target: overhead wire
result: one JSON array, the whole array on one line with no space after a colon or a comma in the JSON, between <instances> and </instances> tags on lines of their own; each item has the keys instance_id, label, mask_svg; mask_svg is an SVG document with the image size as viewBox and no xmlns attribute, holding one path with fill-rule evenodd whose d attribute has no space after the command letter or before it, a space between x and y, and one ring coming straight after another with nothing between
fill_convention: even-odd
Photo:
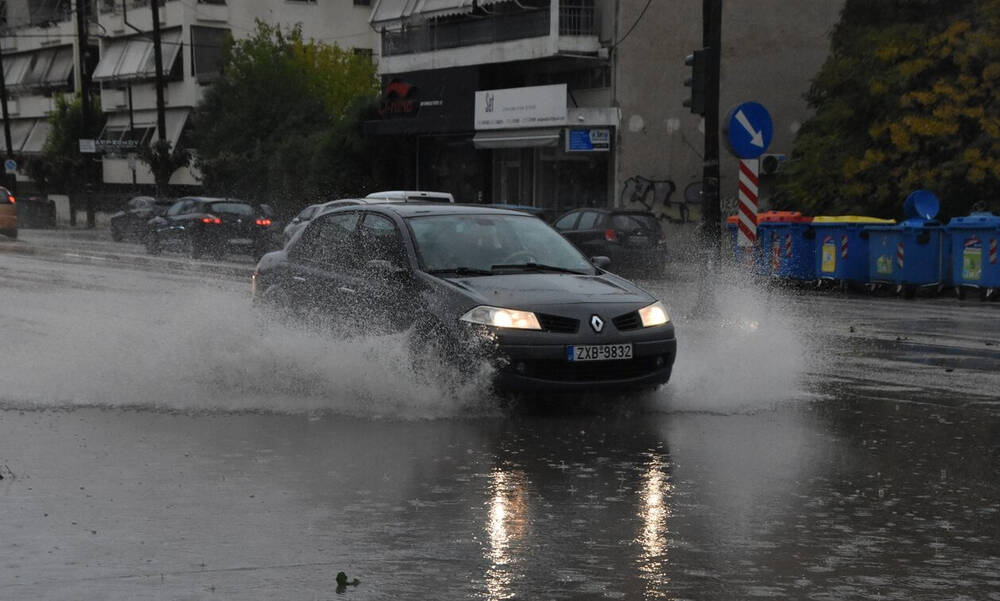
<instances>
[{"instance_id":1,"label":"overhead wire","mask_svg":"<svg viewBox=\"0 0 1000 601\"><path fill-rule=\"evenodd\" d=\"M626 40L639 24L642 20L647 10L651 4L653 0L647 0L646 4L640 12L636 20L623 37L613 44L611 47L612 50L618 46Z\"/></svg>"}]
</instances>

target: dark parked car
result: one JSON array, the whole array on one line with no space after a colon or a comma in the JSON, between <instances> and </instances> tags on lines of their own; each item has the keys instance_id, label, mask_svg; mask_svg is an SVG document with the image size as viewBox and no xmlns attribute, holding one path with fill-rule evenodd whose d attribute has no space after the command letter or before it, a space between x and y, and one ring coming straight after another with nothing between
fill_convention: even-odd
<instances>
[{"instance_id":1,"label":"dark parked car","mask_svg":"<svg viewBox=\"0 0 1000 601\"><path fill-rule=\"evenodd\" d=\"M582 208L568 212L555 220L552 226L588 256L609 256L616 272L632 275L661 275L665 265L665 250L662 227L657 217L650 212L595 208Z\"/></svg>"},{"instance_id":2,"label":"dark parked car","mask_svg":"<svg viewBox=\"0 0 1000 601\"><path fill-rule=\"evenodd\" d=\"M630 282L602 270L606 257L587 258L542 220L514 211L462 205L373 204L338 208L318 216L282 250L264 255L253 275L253 297L261 303L304 315L326 314L364 331L411 331L411 353L416 361L425 356L440 356L459 370L475 363L475 357L484 356L496 363L498 387L508 390L586 391L652 388L669 380L676 351L674 328L662 303Z\"/></svg>"},{"instance_id":3,"label":"dark parked car","mask_svg":"<svg viewBox=\"0 0 1000 601\"><path fill-rule=\"evenodd\" d=\"M116 241L131 240L144 241L149 231L148 223L152 218L163 215L175 201L171 199L158 199L148 196L138 196L130 199L124 209L111 215L110 220L110 227L112 239Z\"/></svg>"},{"instance_id":4,"label":"dark parked car","mask_svg":"<svg viewBox=\"0 0 1000 601\"><path fill-rule=\"evenodd\" d=\"M259 207L237 199L199 197L185 197L177 200L163 216L153 218L149 223L150 231L146 239L146 249L151 254L157 254L164 250L187 251L194 259L208 253L219 259L228 252L248 254L258 258L267 251L269 238L268 229L272 222Z\"/></svg>"}]
</instances>

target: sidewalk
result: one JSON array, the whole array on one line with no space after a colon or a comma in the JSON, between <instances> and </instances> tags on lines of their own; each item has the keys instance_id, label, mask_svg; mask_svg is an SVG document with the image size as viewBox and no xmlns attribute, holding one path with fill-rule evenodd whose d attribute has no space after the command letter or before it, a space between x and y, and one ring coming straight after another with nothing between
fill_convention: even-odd
<instances>
[{"instance_id":1,"label":"sidewalk","mask_svg":"<svg viewBox=\"0 0 1000 601\"><path fill-rule=\"evenodd\" d=\"M203 259L195 260L180 254L166 253L154 256L148 255L141 244L112 241L108 226L91 228L79 225L74 227L64 225L50 229L20 229L17 241L0 236L0 252L85 262L98 262L102 264L116 264L188 273L197 272L208 274L249 278L256 263L249 257L231 256L222 261Z\"/></svg>"}]
</instances>

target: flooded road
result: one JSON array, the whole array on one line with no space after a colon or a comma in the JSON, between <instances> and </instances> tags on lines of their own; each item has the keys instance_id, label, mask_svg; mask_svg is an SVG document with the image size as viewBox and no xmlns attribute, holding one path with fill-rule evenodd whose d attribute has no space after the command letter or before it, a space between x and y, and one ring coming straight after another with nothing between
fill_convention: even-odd
<instances>
[{"instance_id":1,"label":"flooded road","mask_svg":"<svg viewBox=\"0 0 1000 601\"><path fill-rule=\"evenodd\" d=\"M0 371L0 599L748 599L1000 599L1000 306L939 299L912 302L730 287L719 290L715 310L700 316L694 286L681 275L652 287L667 300L681 343L674 381L650 399L566 411L528 406L506 411L476 387L450 395L433 383L414 382L394 337L340 342L261 321L247 308L244 280L0 254L4 363ZM336 574L342 571L361 583L338 589Z\"/></svg>"}]
</instances>

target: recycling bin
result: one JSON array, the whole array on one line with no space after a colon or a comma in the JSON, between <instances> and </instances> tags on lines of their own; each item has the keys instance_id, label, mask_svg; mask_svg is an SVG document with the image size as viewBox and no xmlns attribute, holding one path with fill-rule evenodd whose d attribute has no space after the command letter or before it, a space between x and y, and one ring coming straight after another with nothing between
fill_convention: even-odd
<instances>
[{"instance_id":1,"label":"recycling bin","mask_svg":"<svg viewBox=\"0 0 1000 601\"><path fill-rule=\"evenodd\" d=\"M762 271L772 276L785 279L807 281L816 280L814 236L811 226L812 218L804 216L799 212L783 211L767 211L758 215L758 226L757 235L760 256L758 262Z\"/></svg>"},{"instance_id":2,"label":"recycling bin","mask_svg":"<svg viewBox=\"0 0 1000 601\"><path fill-rule=\"evenodd\" d=\"M871 225L864 228L868 235L868 263L869 283L875 286L892 285L907 298L911 298L919 287L934 287L938 289L951 285L950 237L941 223L921 217L914 217L895 225Z\"/></svg>"},{"instance_id":3,"label":"recycling bin","mask_svg":"<svg viewBox=\"0 0 1000 601\"><path fill-rule=\"evenodd\" d=\"M998 244L1000 244L1000 217L987 212L977 212L967 216L952 219L945 228L951 239L952 275L954 285L962 297L966 288L979 289L984 296L991 294L1000 287L1000 261L998 261Z\"/></svg>"},{"instance_id":4,"label":"recycling bin","mask_svg":"<svg viewBox=\"0 0 1000 601\"><path fill-rule=\"evenodd\" d=\"M834 280L844 284L866 284L869 275L868 262L868 242L864 227L879 224L895 224L894 220L848 215L846 216L818 216L813 218L811 224L814 234L814 261L816 277L822 280Z\"/></svg>"},{"instance_id":5,"label":"recycling bin","mask_svg":"<svg viewBox=\"0 0 1000 601\"><path fill-rule=\"evenodd\" d=\"M726 218L726 227L729 232L733 259L737 264L746 265L750 263L752 256L756 265L757 245L750 247L740 247L738 244L738 228L739 218L736 214Z\"/></svg>"}]
</instances>

